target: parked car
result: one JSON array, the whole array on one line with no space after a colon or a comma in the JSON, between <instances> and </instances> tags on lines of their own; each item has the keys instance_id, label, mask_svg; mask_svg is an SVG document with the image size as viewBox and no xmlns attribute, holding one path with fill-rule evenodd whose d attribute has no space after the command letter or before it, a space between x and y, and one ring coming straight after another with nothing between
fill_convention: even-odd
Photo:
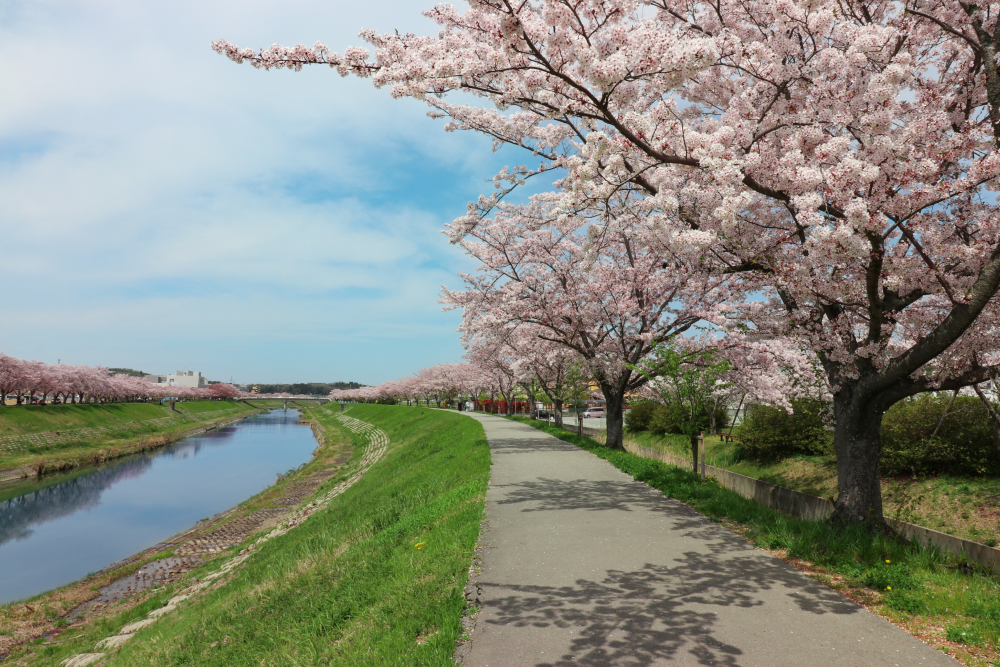
<instances>
[{"instance_id":1,"label":"parked car","mask_svg":"<svg viewBox=\"0 0 1000 667\"><path fill-rule=\"evenodd\" d=\"M549 417L549 412L545 410L538 410L536 414L536 418L539 419L548 419Z\"/></svg>"},{"instance_id":2,"label":"parked car","mask_svg":"<svg viewBox=\"0 0 1000 667\"><path fill-rule=\"evenodd\" d=\"M583 411L582 418L601 418L605 416L605 411L603 407L590 407Z\"/></svg>"}]
</instances>

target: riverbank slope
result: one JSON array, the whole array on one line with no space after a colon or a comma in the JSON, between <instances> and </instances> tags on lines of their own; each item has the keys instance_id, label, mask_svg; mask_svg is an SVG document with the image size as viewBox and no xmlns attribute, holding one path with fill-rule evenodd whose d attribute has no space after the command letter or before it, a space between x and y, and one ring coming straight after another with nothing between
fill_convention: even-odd
<instances>
[{"instance_id":1,"label":"riverbank slope","mask_svg":"<svg viewBox=\"0 0 1000 667\"><path fill-rule=\"evenodd\" d=\"M85 465L94 465L110 459L161 446L199 432L238 420L263 408L238 401L193 401L176 403L176 409L154 403L135 403L27 406L7 406L0 408L0 483Z\"/></svg>"},{"instance_id":2,"label":"riverbank slope","mask_svg":"<svg viewBox=\"0 0 1000 667\"><path fill-rule=\"evenodd\" d=\"M19 646L8 659L12 665L58 665L71 656L92 652L101 640L164 606L182 591L210 580L214 583L129 638L117 651L104 650L103 665L198 664L451 665L465 604L464 589L480 525L491 459L481 425L460 415L432 410L371 405L353 406L342 423L338 404L306 411L324 441L312 462L241 506L240 512L257 512L284 498L294 498L301 511L313 512L307 521L257 547L246 561L220 577L222 562L231 562L272 525L266 524L176 581L107 608L99 615L73 622L58 632L40 633L38 643ZM376 431L388 440L380 459L365 458ZM325 504L313 505L353 480L354 484ZM46 601L28 601L38 616ZM370 467L359 479L357 471Z\"/></svg>"}]
</instances>

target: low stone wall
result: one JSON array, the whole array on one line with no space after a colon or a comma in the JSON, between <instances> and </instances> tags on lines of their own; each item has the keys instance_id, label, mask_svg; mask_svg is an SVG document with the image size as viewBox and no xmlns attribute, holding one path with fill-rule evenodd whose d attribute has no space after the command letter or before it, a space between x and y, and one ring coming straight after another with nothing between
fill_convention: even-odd
<instances>
[{"instance_id":1,"label":"low stone wall","mask_svg":"<svg viewBox=\"0 0 1000 667\"><path fill-rule=\"evenodd\" d=\"M714 479L723 487L785 514L810 520L824 520L832 515L834 508L833 502L828 499L772 484L728 470L706 464L705 475ZM917 525L885 517L886 521L900 534L925 546L936 547L948 553L965 556L968 560L1000 573L1000 549L995 548ZM625 439L623 444L626 450L638 456L660 461L690 470L693 463L691 459L636 444ZM604 443L605 432L584 427L584 435Z\"/></svg>"}]
</instances>

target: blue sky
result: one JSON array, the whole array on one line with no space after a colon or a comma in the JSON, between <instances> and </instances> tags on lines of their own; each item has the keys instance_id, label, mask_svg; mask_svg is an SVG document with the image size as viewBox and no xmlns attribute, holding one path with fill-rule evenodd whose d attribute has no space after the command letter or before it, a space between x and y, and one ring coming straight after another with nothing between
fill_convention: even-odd
<instances>
[{"instance_id":1,"label":"blue sky","mask_svg":"<svg viewBox=\"0 0 1000 667\"><path fill-rule=\"evenodd\" d=\"M489 139L465 133L446 133L415 101L395 100L366 81L341 78L329 68L265 72L231 62L212 52L208 44L218 37L249 47L322 41L335 50L359 43L359 28L436 34L436 26L419 15L432 1L212 1L153 3L46 1L0 2L0 77L6 103L0 107L0 248L4 270L0 351L23 359L138 368L153 373L198 369L211 378L247 382L356 380L370 385L461 357L457 313L442 313L437 302L440 284L458 287L456 272L475 268L439 231L464 210L467 201L490 189L488 180L502 165L529 162L527 154L491 153Z\"/></svg>"}]
</instances>

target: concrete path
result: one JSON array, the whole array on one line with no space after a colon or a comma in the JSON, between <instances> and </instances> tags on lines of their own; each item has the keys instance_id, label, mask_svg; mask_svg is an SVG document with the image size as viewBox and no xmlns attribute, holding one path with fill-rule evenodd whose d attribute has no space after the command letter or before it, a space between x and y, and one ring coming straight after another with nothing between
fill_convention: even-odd
<instances>
[{"instance_id":1,"label":"concrete path","mask_svg":"<svg viewBox=\"0 0 1000 667\"><path fill-rule=\"evenodd\" d=\"M707 665L779 667L867 666L956 666L957 662L763 551L754 549L746 540L580 449L529 427L497 417L467 413L484 424L494 462L487 497L487 526L482 537L483 572L473 579L481 606L471 640L457 656L469 667Z\"/></svg>"}]
</instances>

